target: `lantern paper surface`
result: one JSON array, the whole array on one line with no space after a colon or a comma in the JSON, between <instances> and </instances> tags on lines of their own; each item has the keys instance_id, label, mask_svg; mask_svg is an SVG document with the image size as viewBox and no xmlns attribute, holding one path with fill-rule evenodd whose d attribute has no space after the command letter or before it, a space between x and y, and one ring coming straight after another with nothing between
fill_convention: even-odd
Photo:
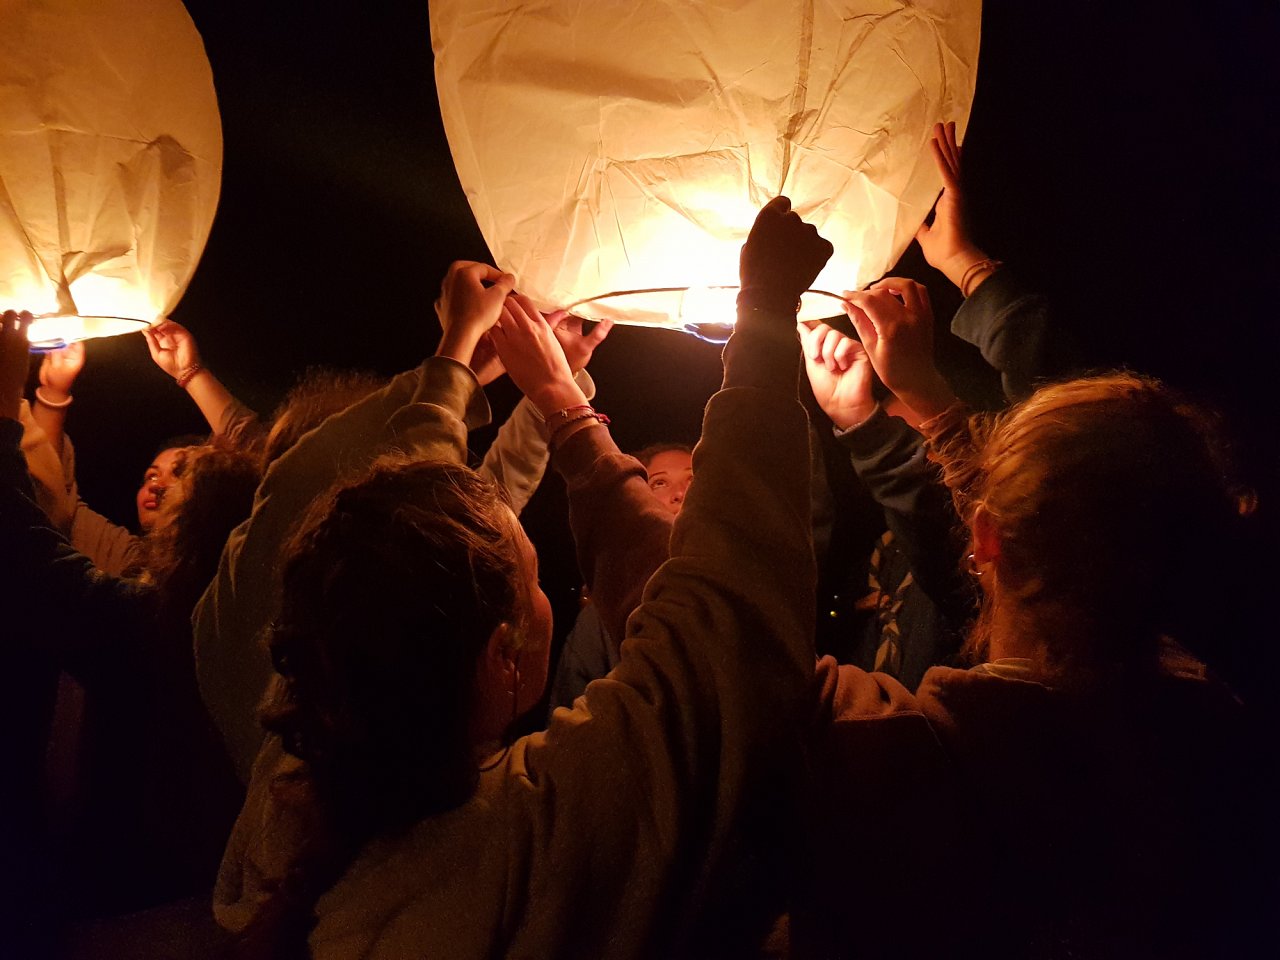
<instances>
[{"instance_id":1,"label":"lantern paper surface","mask_svg":"<svg viewBox=\"0 0 1280 960\"><path fill-rule=\"evenodd\" d=\"M761 204L780 193L835 246L835 255L813 286L835 294L876 280L898 260L942 188L928 146L933 123L953 119L962 133L972 104L979 43L981 0L822 2L783 0L651 0L645 3L565 0L431 0L431 30L442 115L461 182L497 264L544 308L574 305L579 315L661 326L731 319L734 287L740 246ZM801 318L841 313L836 300L809 294Z\"/></svg>"},{"instance_id":2,"label":"lantern paper surface","mask_svg":"<svg viewBox=\"0 0 1280 960\"><path fill-rule=\"evenodd\" d=\"M30 310L37 318L29 331L33 344L49 344L133 331L168 315L184 292L208 237L219 195L223 141L210 65L195 27L180 0L0 0L0 273L0 309Z\"/></svg>"}]
</instances>

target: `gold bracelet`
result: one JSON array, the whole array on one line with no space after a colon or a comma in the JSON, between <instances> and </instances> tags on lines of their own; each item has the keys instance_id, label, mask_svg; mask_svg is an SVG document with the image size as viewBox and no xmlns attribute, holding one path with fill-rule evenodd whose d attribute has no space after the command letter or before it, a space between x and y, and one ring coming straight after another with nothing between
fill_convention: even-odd
<instances>
[{"instance_id":1,"label":"gold bracelet","mask_svg":"<svg viewBox=\"0 0 1280 960\"><path fill-rule=\"evenodd\" d=\"M986 278L982 271L987 271L986 275L993 273L1003 265L1002 261L990 258L986 258L970 265L962 276L959 286L962 294L965 298L969 297L972 291L969 285L970 280L979 277Z\"/></svg>"}]
</instances>

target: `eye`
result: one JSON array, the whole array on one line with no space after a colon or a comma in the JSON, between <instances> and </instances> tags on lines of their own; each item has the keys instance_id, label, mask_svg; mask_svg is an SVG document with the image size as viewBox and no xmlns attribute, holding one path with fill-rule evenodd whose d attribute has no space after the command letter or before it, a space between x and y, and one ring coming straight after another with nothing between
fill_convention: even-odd
<instances>
[{"instance_id":1,"label":"eye","mask_svg":"<svg viewBox=\"0 0 1280 960\"><path fill-rule=\"evenodd\" d=\"M651 480L649 484L651 489L656 490L664 488L668 485L668 481L664 478Z\"/></svg>"}]
</instances>

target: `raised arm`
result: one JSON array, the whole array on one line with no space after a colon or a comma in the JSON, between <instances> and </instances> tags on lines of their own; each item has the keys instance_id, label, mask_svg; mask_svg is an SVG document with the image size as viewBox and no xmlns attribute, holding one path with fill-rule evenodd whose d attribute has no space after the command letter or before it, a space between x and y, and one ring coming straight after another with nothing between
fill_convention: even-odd
<instances>
[{"instance_id":1,"label":"raised arm","mask_svg":"<svg viewBox=\"0 0 1280 960\"><path fill-rule=\"evenodd\" d=\"M922 226L916 237L928 261L960 289L965 299L952 321L951 332L977 347L988 364L1001 374L1004 393L1011 400L1023 399L1033 391L1038 382L1064 377L1081 366L1081 351L1075 338L1059 323L1055 322L1048 299L1025 284L1014 271L990 257L974 243L967 226L961 175L961 149L956 139L955 123L936 124L930 148L944 183L932 225Z\"/></svg>"},{"instance_id":2,"label":"raised arm","mask_svg":"<svg viewBox=\"0 0 1280 960\"><path fill-rule=\"evenodd\" d=\"M75 342L61 349L48 352L44 355L39 372L40 386L36 389L32 412L33 418L43 431L54 451L61 456L66 412L72 401L72 387L83 367L85 356L85 345L81 342Z\"/></svg>"},{"instance_id":3,"label":"raised arm","mask_svg":"<svg viewBox=\"0 0 1280 960\"><path fill-rule=\"evenodd\" d=\"M518 516L535 492L545 472L548 456L543 416L526 396L518 404L499 430L479 469L480 473L490 477L506 489L513 512ZM558 311L547 316L547 322L563 350L573 378L588 402L595 396L595 386L586 368L596 348L607 336L613 324L607 321L586 332L582 319Z\"/></svg>"},{"instance_id":4,"label":"raised arm","mask_svg":"<svg viewBox=\"0 0 1280 960\"><path fill-rule=\"evenodd\" d=\"M568 483L570 516L580 567L605 630L614 638L622 638L627 618L638 604L643 587L657 567L667 558L672 518L649 493L643 466L632 457L621 454L572 375L571 362L555 329L555 315L544 319L528 299L512 297L493 336L507 368L544 424L541 432L550 435L554 464Z\"/></svg>"},{"instance_id":5,"label":"raised arm","mask_svg":"<svg viewBox=\"0 0 1280 960\"><path fill-rule=\"evenodd\" d=\"M31 316L7 311L0 321L0 606L21 616L27 611L40 611L40 619L6 632L5 643L38 648L57 657L58 662L80 678L92 673L95 665L121 653L122 645L136 642L151 611L151 600L146 590L101 574L87 558L73 550L36 502L21 445L23 430L18 420L18 410L28 362L26 331Z\"/></svg>"},{"instance_id":6,"label":"raised arm","mask_svg":"<svg viewBox=\"0 0 1280 960\"><path fill-rule=\"evenodd\" d=\"M231 534L215 577L193 613L198 675L202 695L243 780L247 781L262 735L254 712L271 675L271 664L259 642L260 633L275 617L279 601L279 560L284 546L296 530L310 503L341 479L356 477L384 453L399 451L421 458L465 462L467 432L486 423L490 412L469 366L477 343L495 320L512 281L493 268L479 263L455 262L445 279L446 327L435 356L393 379L386 387L329 419L273 463L258 490L251 518Z\"/></svg>"},{"instance_id":7,"label":"raised arm","mask_svg":"<svg viewBox=\"0 0 1280 960\"><path fill-rule=\"evenodd\" d=\"M698 478L672 531L671 557L648 582L643 601L629 621L618 668L590 687L573 711L558 711L547 732L518 742L506 763L531 820L540 855L531 858L528 895L535 900L521 935L543 945L572 945L584 956L603 946L578 939L603 928L594 918L606 912L618 937L632 937L636 955L662 955L674 930L683 930L727 878L735 841L793 752L813 667L814 563L810 532L807 418L795 395L799 356L794 305L830 253L830 247L779 198L763 209L743 252L738 328L725 350L724 388L709 402L695 461ZM563 871L599 861L600 851L628 851L610 870L593 870L590 885L565 885ZM565 448L604 434L593 416L569 422ZM616 471L621 484L634 483L607 443L586 470Z\"/></svg>"},{"instance_id":8,"label":"raised arm","mask_svg":"<svg viewBox=\"0 0 1280 960\"><path fill-rule=\"evenodd\" d=\"M158 367L185 390L200 410L214 435L235 435L242 430L248 422L256 421L256 415L237 400L208 367L203 364L195 338L185 327L172 320L165 320L142 331L152 358Z\"/></svg>"},{"instance_id":9,"label":"raised arm","mask_svg":"<svg viewBox=\"0 0 1280 960\"><path fill-rule=\"evenodd\" d=\"M928 460L924 438L903 420L890 414L871 396L871 360L861 344L822 323L802 335L807 371L816 401L832 421L837 440L848 453L857 474L884 512L886 523L906 557L917 582L954 624L962 623L972 612L970 585L959 566L963 544L957 541L958 518L936 465Z\"/></svg>"}]
</instances>

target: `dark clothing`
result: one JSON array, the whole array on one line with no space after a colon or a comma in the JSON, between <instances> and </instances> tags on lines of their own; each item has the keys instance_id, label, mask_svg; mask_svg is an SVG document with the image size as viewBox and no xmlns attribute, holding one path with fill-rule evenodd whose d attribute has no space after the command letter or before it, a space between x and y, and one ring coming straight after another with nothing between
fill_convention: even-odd
<instances>
[{"instance_id":1,"label":"dark clothing","mask_svg":"<svg viewBox=\"0 0 1280 960\"><path fill-rule=\"evenodd\" d=\"M841 957L1140 958L1253 956L1248 930L1265 916L1263 877L1271 874L1260 769L1253 737L1240 704L1188 657L1171 648L1162 673L1144 682L1086 697L1069 695L1035 678L1028 661L1002 661L971 670L933 668L915 695L889 677L823 661L818 668L818 764L803 821L812 827L791 927L796 957Z\"/></svg>"},{"instance_id":2,"label":"dark clothing","mask_svg":"<svg viewBox=\"0 0 1280 960\"><path fill-rule=\"evenodd\" d=\"M21 428L16 421L0 420L0 603L17 629L7 634L4 655L11 670L38 658L47 668L37 676L5 673L9 682L46 684L48 669L61 668L79 681L100 705L88 747L86 820L66 843L71 861L61 893L101 911L138 908L210 888L220 847L238 806L238 785L202 707L195 684L190 628L182 615L164 616L155 587L103 574L59 534L36 503L19 443ZM28 778L23 789L28 800L40 794L40 783Z\"/></svg>"},{"instance_id":3,"label":"dark clothing","mask_svg":"<svg viewBox=\"0 0 1280 960\"><path fill-rule=\"evenodd\" d=\"M889 673L914 690L930 666L948 663L955 654L976 608L977 590L960 562L967 551L967 536L936 466L929 461L921 434L879 406L869 420L836 435L864 486L883 509L889 536L881 538L872 559L859 608L870 615L846 659L860 667ZM1007 266L990 275L961 305L951 323L952 332L978 348L984 360L1000 374L1006 398L1013 401L1024 399L1042 382L1066 376L1078 364L1078 351L1071 335L1054 324L1047 298L1029 289Z\"/></svg>"}]
</instances>

